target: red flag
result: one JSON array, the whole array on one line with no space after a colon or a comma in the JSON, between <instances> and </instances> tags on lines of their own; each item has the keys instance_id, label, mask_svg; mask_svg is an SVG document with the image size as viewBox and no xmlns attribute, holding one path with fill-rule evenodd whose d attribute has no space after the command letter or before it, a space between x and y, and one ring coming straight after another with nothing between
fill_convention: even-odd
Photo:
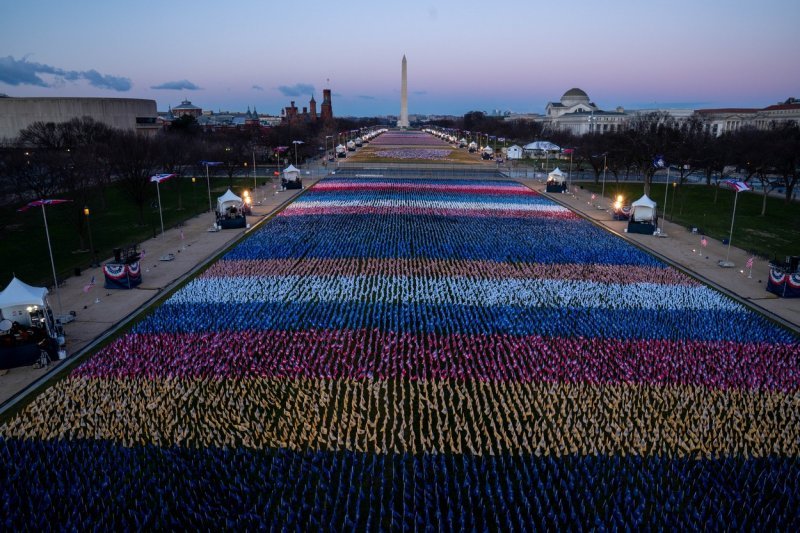
<instances>
[{"instance_id":1,"label":"red flag","mask_svg":"<svg viewBox=\"0 0 800 533\"><path fill-rule=\"evenodd\" d=\"M720 183L738 192L748 191L752 189L744 182L734 179L727 179L720 182Z\"/></svg>"},{"instance_id":2,"label":"red flag","mask_svg":"<svg viewBox=\"0 0 800 533\"><path fill-rule=\"evenodd\" d=\"M95 276L92 276L90 283L89 283L83 287L83 291L84 293L88 293L95 285Z\"/></svg>"}]
</instances>

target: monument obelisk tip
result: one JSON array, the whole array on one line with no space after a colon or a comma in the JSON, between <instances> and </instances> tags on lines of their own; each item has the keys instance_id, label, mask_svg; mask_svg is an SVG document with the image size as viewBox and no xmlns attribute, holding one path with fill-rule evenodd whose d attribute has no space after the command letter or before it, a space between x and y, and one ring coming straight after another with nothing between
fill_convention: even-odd
<instances>
[{"instance_id":1,"label":"monument obelisk tip","mask_svg":"<svg viewBox=\"0 0 800 533\"><path fill-rule=\"evenodd\" d=\"M398 128L409 128L407 92L407 60L404 53L401 64L401 105L400 116L397 123Z\"/></svg>"}]
</instances>

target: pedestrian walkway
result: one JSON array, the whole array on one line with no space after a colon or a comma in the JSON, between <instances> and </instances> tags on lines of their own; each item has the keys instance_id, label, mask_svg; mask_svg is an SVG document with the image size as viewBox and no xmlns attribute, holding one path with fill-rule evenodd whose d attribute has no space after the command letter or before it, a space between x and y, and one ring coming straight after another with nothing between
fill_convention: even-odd
<instances>
[{"instance_id":1,"label":"pedestrian walkway","mask_svg":"<svg viewBox=\"0 0 800 533\"><path fill-rule=\"evenodd\" d=\"M247 217L248 229L209 231L215 223L215 214L206 212L187 221L181 226L167 230L164 234L141 243L140 247L143 257L140 262L143 280L140 286L131 290L113 290L104 288L104 275L101 267L90 268L82 272L80 276L71 277L59 290L59 299L53 293L48 298L57 316L74 314L74 320L65 325L67 359L51 363L48 367L36 369L30 366L15 368L0 376L0 405L31 384L74 360L89 345L145 306L160 298L175 283L242 237L256 225L302 192L298 190L278 191L273 183L258 188L251 216ZM320 176L303 176L306 189L318 181ZM85 292L93 277L96 284ZM58 308L60 298L62 309Z\"/></svg>"},{"instance_id":2,"label":"pedestrian walkway","mask_svg":"<svg viewBox=\"0 0 800 533\"><path fill-rule=\"evenodd\" d=\"M593 192L575 187L569 194L544 193L545 186L540 180L520 179L525 184L579 213L588 219L634 243L641 247L657 254L686 270L703 281L716 286L748 302L758 310L773 315L795 330L800 331L800 299L784 299L766 291L769 272L769 261L755 256L752 269L745 267L751 256L745 251L731 245L729 258L735 266L729 268L720 267L718 262L725 259L729 248L717 240L707 238L707 246L701 245L701 236L680 225L667 222L662 225L666 237L626 233L627 221L614 221L611 214L612 198L592 198Z\"/></svg>"}]
</instances>

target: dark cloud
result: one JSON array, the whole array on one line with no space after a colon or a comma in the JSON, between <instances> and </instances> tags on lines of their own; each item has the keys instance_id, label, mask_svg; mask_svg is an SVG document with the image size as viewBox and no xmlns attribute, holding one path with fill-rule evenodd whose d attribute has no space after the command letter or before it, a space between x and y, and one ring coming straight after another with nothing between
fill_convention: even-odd
<instances>
[{"instance_id":1,"label":"dark cloud","mask_svg":"<svg viewBox=\"0 0 800 533\"><path fill-rule=\"evenodd\" d=\"M292 86L279 86L278 89L284 96L294 97L313 94L315 91L313 85L301 83L298 83Z\"/></svg>"},{"instance_id":2,"label":"dark cloud","mask_svg":"<svg viewBox=\"0 0 800 533\"><path fill-rule=\"evenodd\" d=\"M375 100L375 97L367 95L358 95L358 98L366 100Z\"/></svg>"},{"instance_id":3,"label":"dark cloud","mask_svg":"<svg viewBox=\"0 0 800 533\"><path fill-rule=\"evenodd\" d=\"M201 90L201 88L193 83L187 80L176 81L166 82L156 86L151 86L151 89L162 90Z\"/></svg>"},{"instance_id":4,"label":"dark cloud","mask_svg":"<svg viewBox=\"0 0 800 533\"><path fill-rule=\"evenodd\" d=\"M0 82L15 86L22 85L30 85L42 87L58 87L63 85L65 81L77 81L84 80L94 87L119 91L127 91L131 89L132 84L129 78L101 74L93 69L86 71L69 71L48 65L28 61L24 58L17 60L10 55L0 59ZM56 78L50 82L44 80L40 75L51 75Z\"/></svg>"},{"instance_id":5,"label":"dark cloud","mask_svg":"<svg viewBox=\"0 0 800 533\"><path fill-rule=\"evenodd\" d=\"M264 88L258 85L253 85L251 88L254 90L260 91L264 91Z\"/></svg>"}]
</instances>

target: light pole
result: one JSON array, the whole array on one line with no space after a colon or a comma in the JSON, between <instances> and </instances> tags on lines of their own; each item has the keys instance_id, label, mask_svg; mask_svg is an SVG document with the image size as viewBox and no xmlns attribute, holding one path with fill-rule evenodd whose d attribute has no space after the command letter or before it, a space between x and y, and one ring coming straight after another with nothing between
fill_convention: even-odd
<instances>
[{"instance_id":1,"label":"light pole","mask_svg":"<svg viewBox=\"0 0 800 533\"><path fill-rule=\"evenodd\" d=\"M304 142L299 140L293 140L292 143L294 144L295 152L295 165L296 167L298 163L297 160L297 146L300 144L304 144Z\"/></svg>"},{"instance_id":2,"label":"light pole","mask_svg":"<svg viewBox=\"0 0 800 533\"><path fill-rule=\"evenodd\" d=\"M204 161L200 162L205 166L206 172L207 184L208 198L209 208L209 212L212 212L213 210L211 199L210 187L209 166L218 166L222 164L222 162Z\"/></svg>"},{"instance_id":3,"label":"light pole","mask_svg":"<svg viewBox=\"0 0 800 533\"><path fill-rule=\"evenodd\" d=\"M255 150L253 147L252 151L253 165L253 174L254 184L252 198L253 205L262 205L257 201L257 171L255 154Z\"/></svg>"},{"instance_id":4,"label":"light pole","mask_svg":"<svg viewBox=\"0 0 800 533\"><path fill-rule=\"evenodd\" d=\"M90 210L88 206L84 206L83 212L86 218L88 236L89 238L90 253L91 261L91 266L93 267L97 266L95 251L93 243L92 233L90 223Z\"/></svg>"},{"instance_id":5,"label":"light pole","mask_svg":"<svg viewBox=\"0 0 800 533\"><path fill-rule=\"evenodd\" d=\"M604 158L603 177L603 181L601 191L601 198L604 198L604 191L606 179L607 163L607 155L608 151L603 154Z\"/></svg>"},{"instance_id":6,"label":"light pole","mask_svg":"<svg viewBox=\"0 0 800 533\"><path fill-rule=\"evenodd\" d=\"M328 139L331 139L332 147L332 153L334 148L333 143L333 135L326 135L325 138L325 153L326 161L329 157L327 151L327 145Z\"/></svg>"},{"instance_id":7,"label":"light pole","mask_svg":"<svg viewBox=\"0 0 800 533\"><path fill-rule=\"evenodd\" d=\"M731 188L735 191L735 197L727 247L726 257L725 261L719 261L719 266L725 268L733 267L734 265L729 259L730 248L731 248L732 235L739 192L751 190L747 184L741 181L733 179L722 180L721 183Z\"/></svg>"},{"instance_id":8,"label":"light pole","mask_svg":"<svg viewBox=\"0 0 800 533\"><path fill-rule=\"evenodd\" d=\"M18 210L22 212L32 207L41 207L42 211L46 237L53 276L54 284L54 289L57 298L59 309L59 313L63 315L63 309L58 288L58 281L55 268L53 255L47 220L46 216L45 205L53 205L68 202L71 200L57 199L43 199L31 202Z\"/></svg>"},{"instance_id":9,"label":"light pole","mask_svg":"<svg viewBox=\"0 0 800 533\"><path fill-rule=\"evenodd\" d=\"M150 180L151 182L155 182L157 187L157 194L158 200L160 221L161 227L161 235L163 236L164 232L164 228L162 208L160 196L160 183L175 176L175 174L159 174L151 177Z\"/></svg>"},{"instance_id":10,"label":"light pole","mask_svg":"<svg viewBox=\"0 0 800 533\"><path fill-rule=\"evenodd\" d=\"M670 164L666 164L667 170L665 185L665 195L663 213L663 218L661 228L662 234L664 231L664 222L666 221L667 205L667 201L669 184Z\"/></svg>"}]
</instances>

